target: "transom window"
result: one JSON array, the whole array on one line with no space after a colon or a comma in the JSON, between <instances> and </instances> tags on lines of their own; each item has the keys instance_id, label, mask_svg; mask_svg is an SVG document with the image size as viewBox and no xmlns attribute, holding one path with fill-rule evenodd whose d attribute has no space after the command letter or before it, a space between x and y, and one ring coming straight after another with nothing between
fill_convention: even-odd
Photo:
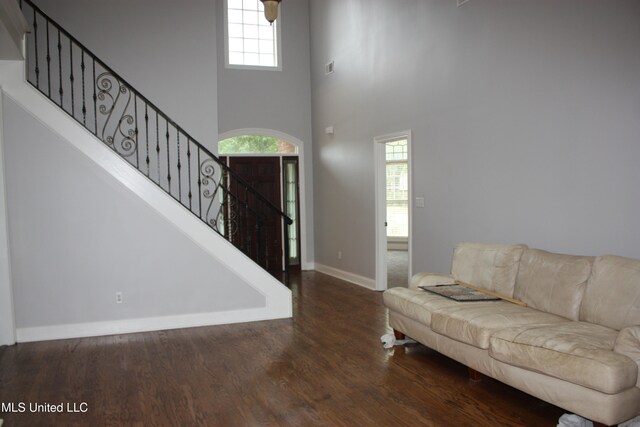
<instances>
[{"instance_id":1,"label":"transom window","mask_svg":"<svg viewBox=\"0 0 640 427\"><path fill-rule=\"evenodd\" d=\"M270 68L279 69L279 59L278 38L280 17L271 25L264 16L264 6L259 0L226 0L226 36L227 66L231 68Z\"/></svg>"},{"instance_id":2,"label":"transom window","mask_svg":"<svg viewBox=\"0 0 640 427\"><path fill-rule=\"evenodd\" d=\"M220 140L218 146L219 155L236 154L297 154L297 147L288 142L275 137L260 135L243 135Z\"/></svg>"}]
</instances>

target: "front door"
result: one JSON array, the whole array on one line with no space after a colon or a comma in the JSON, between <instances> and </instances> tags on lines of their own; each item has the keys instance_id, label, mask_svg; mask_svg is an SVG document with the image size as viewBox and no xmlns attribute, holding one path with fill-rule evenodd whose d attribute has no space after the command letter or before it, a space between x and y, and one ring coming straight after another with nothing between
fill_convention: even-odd
<instances>
[{"instance_id":1,"label":"front door","mask_svg":"<svg viewBox=\"0 0 640 427\"><path fill-rule=\"evenodd\" d=\"M282 221L280 215L274 215L275 211L265 203L252 196L246 199L230 204L230 218L234 218L229 225L236 229L231 231L231 240L236 246L251 251L246 255L258 260L258 264L270 272L279 273L283 272L282 251ZM229 166L239 177L265 197L279 211L281 206L280 161L279 157L233 157L229 156ZM238 182L231 181L232 194L242 193L243 189Z\"/></svg>"}]
</instances>

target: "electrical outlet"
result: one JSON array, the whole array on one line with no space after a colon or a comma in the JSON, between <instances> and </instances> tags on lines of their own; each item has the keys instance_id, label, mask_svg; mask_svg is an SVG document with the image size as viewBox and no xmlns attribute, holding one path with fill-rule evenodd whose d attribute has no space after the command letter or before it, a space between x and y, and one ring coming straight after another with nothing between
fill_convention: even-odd
<instances>
[{"instance_id":1,"label":"electrical outlet","mask_svg":"<svg viewBox=\"0 0 640 427\"><path fill-rule=\"evenodd\" d=\"M118 304L122 304L123 302L123 293L121 292L116 292L116 303Z\"/></svg>"},{"instance_id":2,"label":"electrical outlet","mask_svg":"<svg viewBox=\"0 0 640 427\"><path fill-rule=\"evenodd\" d=\"M338 251L338 259L341 260L342 258L342 251Z\"/></svg>"}]
</instances>

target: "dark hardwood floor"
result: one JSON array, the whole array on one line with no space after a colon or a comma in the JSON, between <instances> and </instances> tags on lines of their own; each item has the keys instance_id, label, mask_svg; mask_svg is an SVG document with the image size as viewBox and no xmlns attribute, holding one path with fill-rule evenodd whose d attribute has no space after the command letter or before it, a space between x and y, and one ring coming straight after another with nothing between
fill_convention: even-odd
<instances>
[{"instance_id":1,"label":"dark hardwood floor","mask_svg":"<svg viewBox=\"0 0 640 427\"><path fill-rule=\"evenodd\" d=\"M0 348L0 403L26 402L26 413L1 413L6 426L143 426L315 426L555 426L563 411L491 379L475 382L471 381L464 366L420 345L407 348L383 349L378 337L389 331L381 294L314 272L302 272L291 277L295 306L293 319L80 339L21 344ZM78 404L86 402L88 411L84 413L29 413L29 403Z\"/></svg>"}]
</instances>

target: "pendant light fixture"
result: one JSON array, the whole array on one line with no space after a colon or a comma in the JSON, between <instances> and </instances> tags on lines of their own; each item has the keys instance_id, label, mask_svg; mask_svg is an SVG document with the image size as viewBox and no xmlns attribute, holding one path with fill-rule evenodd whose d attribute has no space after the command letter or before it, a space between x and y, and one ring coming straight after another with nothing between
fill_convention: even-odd
<instances>
[{"instance_id":1,"label":"pendant light fixture","mask_svg":"<svg viewBox=\"0 0 640 427\"><path fill-rule=\"evenodd\" d=\"M260 0L264 6L264 13L265 17L271 24L277 19L278 13L278 7L281 0Z\"/></svg>"}]
</instances>

